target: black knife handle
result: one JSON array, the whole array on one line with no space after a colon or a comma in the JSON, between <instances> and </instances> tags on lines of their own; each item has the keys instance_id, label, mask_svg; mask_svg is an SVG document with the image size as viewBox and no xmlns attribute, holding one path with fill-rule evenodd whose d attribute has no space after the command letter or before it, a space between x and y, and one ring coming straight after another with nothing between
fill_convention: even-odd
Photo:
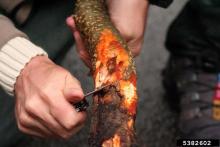
<instances>
[{"instance_id":1,"label":"black knife handle","mask_svg":"<svg viewBox=\"0 0 220 147\"><path fill-rule=\"evenodd\" d=\"M73 104L77 112L79 112L86 111L86 110L89 106L89 104L86 99L83 99L83 100L77 103Z\"/></svg>"}]
</instances>

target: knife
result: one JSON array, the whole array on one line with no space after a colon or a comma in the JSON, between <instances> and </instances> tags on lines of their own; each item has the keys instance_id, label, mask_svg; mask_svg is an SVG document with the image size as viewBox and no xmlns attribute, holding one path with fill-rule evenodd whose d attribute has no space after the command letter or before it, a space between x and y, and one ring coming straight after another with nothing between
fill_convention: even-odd
<instances>
[{"instance_id":1,"label":"knife","mask_svg":"<svg viewBox=\"0 0 220 147\"><path fill-rule=\"evenodd\" d=\"M83 100L77 103L73 104L77 112L85 111L89 106L89 104L87 100L86 99L87 97L92 95L103 90L103 89L108 87L112 85L113 84L109 84L102 86L92 91L87 93L86 95L85 93Z\"/></svg>"}]
</instances>

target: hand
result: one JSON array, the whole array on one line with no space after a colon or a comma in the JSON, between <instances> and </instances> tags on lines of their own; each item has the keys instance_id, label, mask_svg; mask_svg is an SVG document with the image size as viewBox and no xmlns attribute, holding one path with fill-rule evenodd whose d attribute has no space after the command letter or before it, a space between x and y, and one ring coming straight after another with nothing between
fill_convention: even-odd
<instances>
[{"instance_id":1,"label":"hand","mask_svg":"<svg viewBox=\"0 0 220 147\"><path fill-rule=\"evenodd\" d=\"M66 139L68 138L82 128L84 122L86 117L86 112L77 112L71 103L75 103L83 99L84 95L79 82L67 71L61 67L57 66L50 60L44 56L37 56L30 61L23 70L19 77L17 79L15 87L16 104L16 108L15 110L18 127L21 131L27 134L42 137L59 137Z\"/></svg>"},{"instance_id":2,"label":"hand","mask_svg":"<svg viewBox=\"0 0 220 147\"><path fill-rule=\"evenodd\" d=\"M148 1L146 0L107 0L106 2L107 4L111 20L115 26L120 32L127 42L134 56L137 56L140 52L144 36L144 34L146 19L148 7ZM78 53L80 57L84 62L87 66L91 67L91 63L90 58L85 47L82 39L79 32L76 28L75 23L72 17L73 16L71 16L67 18L66 22L72 31L74 37L76 42L77 50Z\"/></svg>"}]
</instances>

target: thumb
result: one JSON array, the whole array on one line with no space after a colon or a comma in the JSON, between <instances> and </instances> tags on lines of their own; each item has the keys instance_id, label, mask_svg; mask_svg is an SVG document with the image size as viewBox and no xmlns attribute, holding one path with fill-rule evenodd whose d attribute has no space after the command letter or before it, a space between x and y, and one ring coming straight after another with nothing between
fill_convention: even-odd
<instances>
[{"instance_id":1,"label":"thumb","mask_svg":"<svg viewBox=\"0 0 220 147\"><path fill-rule=\"evenodd\" d=\"M71 16L66 19L66 23L71 30L74 37L75 38L76 48L79 55L79 56L85 64L86 65L91 69L92 67L90 57L87 51L83 41L80 35L80 32L77 30L73 17Z\"/></svg>"},{"instance_id":2,"label":"thumb","mask_svg":"<svg viewBox=\"0 0 220 147\"><path fill-rule=\"evenodd\" d=\"M66 18L66 23L68 27L73 31L71 32L75 32L76 30L76 28L74 20L72 15Z\"/></svg>"},{"instance_id":3,"label":"thumb","mask_svg":"<svg viewBox=\"0 0 220 147\"><path fill-rule=\"evenodd\" d=\"M84 96L83 90L82 90L80 82L74 77L72 75L68 74L65 79L65 86L63 92L64 96L66 99L68 101L72 103L76 103L82 100L83 100Z\"/></svg>"}]
</instances>

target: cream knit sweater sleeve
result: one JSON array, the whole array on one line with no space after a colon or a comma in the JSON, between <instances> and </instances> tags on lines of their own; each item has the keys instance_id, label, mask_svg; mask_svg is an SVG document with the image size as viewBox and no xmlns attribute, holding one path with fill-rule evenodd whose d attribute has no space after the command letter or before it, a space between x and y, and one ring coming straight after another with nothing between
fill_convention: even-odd
<instances>
[{"instance_id":1,"label":"cream knit sweater sleeve","mask_svg":"<svg viewBox=\"0 0 220 147\"><path fill-rule=\"evenodd\" d=\"M40 55L46 55L47 57L47 53L41 48L37 46L32 43L27 39L22 37L15 37L7 42L0 50L0 85L5 89L8 94L13 95L14 93L14 86L16 82L16 80L22 70L29 61L34 57Z\"/></svg>"},{"instance_id":2,"label":"cream knit sweater sleeve","mask_svg":"<svg viewBox=\"0 0 220 147\"><path fill-rule=\"evenodd\" d=\"M0 86L3 87L8 94L13 95L14 93L14 86L16 82L17 77L21 74L20 73L27 63L34 57L40 55L47 55L47 54L44 50L30 42L28 39L27 35L16 28L11 20L5 16L0 14Z\"/></svg>"}]
</instances>

